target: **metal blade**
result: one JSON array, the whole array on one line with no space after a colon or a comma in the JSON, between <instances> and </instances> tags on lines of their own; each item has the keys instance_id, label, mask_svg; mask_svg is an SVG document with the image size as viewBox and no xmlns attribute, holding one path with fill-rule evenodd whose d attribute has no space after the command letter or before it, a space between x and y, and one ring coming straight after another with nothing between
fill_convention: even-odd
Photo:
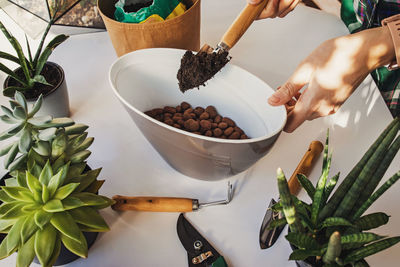
<instances>
[{"instance_id":1,"label":"metal blade","mask_svg":"<svg viewBox=\"0 0 400 267\"><path fill-rule=\"evenodd\" d=\"M275 212L270 208L277 202L273 199L271 199L267 211L265 215L261 226L259 239L260 247L261 249L265 249L270 247L275 243L283 229L284 229L284 226L277 227L273 229L268 229L270 225L273 221L283 217L279 212Z\"/></svg>"},{"instance_id":2,"label":"metal blade","mask_svg":"<svg viewBox=\"0 0 400 267\"><path fill-rule=\"evenodd\" d=\"M206 266L206 264L211 265L220 255L202 235L196 230L184 216L182 213L181 213L178 219L177 224L177 230L178 236L183 246L188 254L189 266ZM209 251L211 251L213 256L210 257L205 260L203 265L199 264L193 265L192 259L200 255Z\"/></svg>"}]
</instances>

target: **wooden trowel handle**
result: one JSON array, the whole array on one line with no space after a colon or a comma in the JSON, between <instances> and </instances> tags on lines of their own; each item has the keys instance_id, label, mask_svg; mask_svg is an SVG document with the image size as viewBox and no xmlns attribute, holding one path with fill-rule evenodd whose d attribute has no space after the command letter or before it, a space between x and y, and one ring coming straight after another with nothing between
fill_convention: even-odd
<instances>
[{"instance_id":1,"label":"wooden trowel handle","mask_svg":"<svg viewBox=\"0 0 400 267\"><path fill-rule=\"evenodd\" d=\"M247 4L245 8L242 11L224 35L220 41L224 43L230 47L228 48L232 48L246 31L255 19L257 19L260 14L267 4L268 0L264 0L257 5L253 5Z\"/></svg>"},{"instance_id":2,"label":"wooden trowel handle","mask_svg":"<svg viewBox=\"0 0 400 267\"><path fill-rule=\"evenodd\" d=\"M116 195L112 197L116 202L112 207L114 210L125 211L133 210L138 211L165 212L189 212L193 211L193 206L197 201L197 200L186 198L159 197L132 197Z\"/></svg>"},{"instance_id":3,"label":"wooden trowel handle","mask_svg":"<svg viewBox=\"0 0 400 267\"><path fill-rule=\"evenodd\" d=\"M303 174L307 176L309 175L313 166L317 160L324 147L322 143L318 141L312 141L310 144L308 149L295 170L292 175L288 182L290 192L294 195L297 195L301 188L301 186L297 178L297 174Z\"/></svg>"}]
</instances>

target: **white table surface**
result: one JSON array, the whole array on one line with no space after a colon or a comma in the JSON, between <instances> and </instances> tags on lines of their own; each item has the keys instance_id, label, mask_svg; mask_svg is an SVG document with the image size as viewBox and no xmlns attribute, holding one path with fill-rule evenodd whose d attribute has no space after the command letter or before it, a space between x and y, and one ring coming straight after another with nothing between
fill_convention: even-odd
<instances>
[{"instance_id":1,"label":"white table surface","mask_svg":"<svg viewBox=\"0 0 400 267\"><path fill-rule=\"evenodd\" d=\"M344 177L382 130L391 120L391 116L371 79L367 78L357 91L334 116L307 122L292 134L282 134L269 154L246 172L229 179L235 184L235 195L230 205L206 208L186 216L225 258L230 267L263 266L295 266L294 262L289 262L290 247L282 235L273 247L267 250L260 250L258 242L259 228L270 199L278 195L275 176L276 167L281 167L289 177L312 140L324 140L327 127L331 130L331 147L333 153L332 175L340 170ZM225 198L227 180L216 182L208 182L192 179L176 172L163 160L144 138L112 92L108 80L108 69L116 57L107 32L74 36L57 48L51 58L64 68L68 85L72 117L75 121L90 125L89 134L95 138L89 163L93 168L104 167L100 178L107 179L100 193L110 197L116 194L129 195L179 196L197 198L204 202ZM305 7L299 7L284 19L264 20L255 22L231 52L232 62L250 71L275 88L284 82L302 59L324 40L348 33L339 18ZM169 266L187 266L187 255L176 234L176 223L179 213L128 212L119 213L108 208L102 212L112 231L100 235L89 252L89 258L76 260L68 266L138 266L142 267ZM202 43L217 44L219 38L244 5L243 0L204 0L202 4ZM400 215L398 209L400 186L396 185L374 204L370 211L382 211L391 215L389 224L376 230L378 234L399 235ZM367 259L371 266L397 266L400 252L398 245ZM318 179L321 167L321 158L309 178L314 182ZM15 266L15 254L0 262L0 266ZM389 177L397 170L400 160L398 155L385 177ZM1 51L9 49L3 36L0 36ZM2 13L1 20L7 25L12 24ZM18 38L23 35L16 27L13 32ZM0 103L5 104L7 99L1 96ZM302 191L299 197L309 201ZM6 125L0 124L0 130L5 129Z\"/></svg>"}]
</instances>

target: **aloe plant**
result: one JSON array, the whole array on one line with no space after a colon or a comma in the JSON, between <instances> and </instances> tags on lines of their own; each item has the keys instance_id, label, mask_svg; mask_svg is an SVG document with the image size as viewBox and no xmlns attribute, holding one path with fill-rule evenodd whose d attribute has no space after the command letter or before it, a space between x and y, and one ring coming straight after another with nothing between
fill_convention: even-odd
<instances>
[{"instance_id":1,"label":"aloe plant","mask_svg":"<svg viewBox=\"0 0 400 267\"><path fill-rule=\"evenodd\" d=\"M4 88L3 94L10 97L14 95L15 91L25 92L33 88L35 84L40 83L38 84L50 85L42 74L42 71L49 57L55 48L69 38L69 36L62 34L55 37L44 47L44 43L50 29L54 22L53 17L49 22L43 34L39 45L34 56L32 54L29 42L25 35L26 43L27 55L24 54L21 45L15 37L6 29L4 25L0 21L0 28L1 30L12 46L16 53L16 56L5 52L0 51L0 57L15 63L21 68L23 75L19 75L17 72L10 69L0 62L0 70L18 82L18 86L11 86Z\"/></svg>"},{"instance_id":2,"label":"aloe plant","mask_svg":"<svg viewBox=\"0 0 400 267\"><path fill-rule=\"evenodd\" d=\"M6 186L2 186L0 192L0 199L3 203L0 207L0 231L7 233L7 235L0 245L0 259L4 258L18 250L17 266L29 266L36 255L43 266L52 266L59 255L62 244L72 252L81 257L86 258L88 251L86 240L81 232L100 232L107 231L110 229L97 210L110 206L113 201L107 198L85 190L88 186L82 186L87 178L71 177L67 176L70 166L70 162L59 167L57 172L53 172L54 167L48 160L37 176L28 170L18 172L15 177L6 181ZM35 157L30 156L29 160L35 161Z\"/></svg>"},{"instance_id":3,"label":"aloe plant","mask_svg":"<svg viewBox=\"0 0 400 267\"><path fill-rule=\"evenodd\" d=\"M308 260L317 266L369 266L364 258L390 247L400 242L400 236L388 238L367 231L388 223L390 217L382 211L363 215L369 207L400 178L400 170L392 176L378 188L377 187L400 147L400 138L398 134L400 127L400 119L396 117L382 133L357 164L346 177L332 196L330 196L339 178L339 173L328 180L332 156L328 150L329 131L327 135L323 160L322 173L315 187L304 175L300 174L296 177L311 199L311 203L307 203L290 194L286 178L281 168L277 172L278 186L281 201L274 205L272 209L283 212L285 217L272 223L271 228L288 224L290 229L286 239L296 248L290 256L290 260Z\"/></svg>"}]
</instances>

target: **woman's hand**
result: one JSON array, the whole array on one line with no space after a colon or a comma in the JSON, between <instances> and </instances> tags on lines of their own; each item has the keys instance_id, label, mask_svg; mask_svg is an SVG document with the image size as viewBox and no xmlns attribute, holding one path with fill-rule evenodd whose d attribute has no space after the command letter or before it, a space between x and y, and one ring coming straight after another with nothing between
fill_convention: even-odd
<instances>
[{"instance_id":1,"label":"woman's hand","mask_svg":"<svg viewBox=\"0 0 400 267\"><path fill-rule=\"evenodd\" d=\"M287 82L283 85L268 99L268 103L274 106L285 105L288 113L288 119L284 130L287 132L292 132L306 120L310 120L335 113L338 109L346 100L372 70L390 63L395 58L395 54L392 40L389 31L387 27L382 27L367 30L354 34L329 40L323 43L316 49L304 60L300 64ZM300 91L306 84L308 85L301 94Z\"/></svg>"},{"instance_id":2,"label":"woman's hand","mask_svg":"<svg viewBox=\"0 0 400 267\"><path fill-rule=\"evenodd\" d=\"M268 2L266 6L260 15L258 19L271 18L279 17L282 18L284 17L289 13L296 7L300 0L268 0ZM262 0L247 0L247 3L250 4L255 5L259 4Z\"/></svg>"}]
</instances>

